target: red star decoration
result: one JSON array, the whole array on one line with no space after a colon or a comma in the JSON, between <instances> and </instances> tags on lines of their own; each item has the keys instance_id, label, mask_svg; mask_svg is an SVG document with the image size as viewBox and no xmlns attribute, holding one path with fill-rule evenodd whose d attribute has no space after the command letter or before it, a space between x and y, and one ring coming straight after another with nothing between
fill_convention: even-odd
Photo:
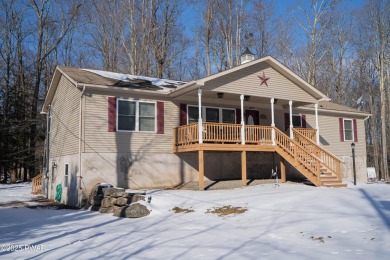
<instances>
[{"instance_id":1,"label":"red star decoration","mask_svg":"<svg viewBox=\"0 0 390 260\"><path fill-rule=\"evenodd\" d=\"M263 74L262 76L260 75L257 76L260 78L261 82L260 86L262 86L264 84L268 87L267 81L271 78L267 77L266 77L264 72L263 70Z\"/></svg>"}]
</instances>

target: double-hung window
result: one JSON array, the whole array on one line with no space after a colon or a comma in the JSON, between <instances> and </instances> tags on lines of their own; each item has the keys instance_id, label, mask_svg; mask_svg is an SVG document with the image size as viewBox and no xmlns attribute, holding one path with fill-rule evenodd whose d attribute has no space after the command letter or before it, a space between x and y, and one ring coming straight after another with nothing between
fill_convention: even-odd
<instances>
[{"instance_id":1,"label":"double-hung window","mask_svg":"<svg viewBox=\"0 0 390 260\"><path fill-rule=\"evenodd\" d=\"M235 113L235 109L222 108L212 107L203 107L202 110L202 117L205 122L224 123L229 123L233 124L236 122ZM190 124L198 122L199 112L198 107L196 106L188 106L188 124Z\"/></svg>"},{"instance_id":2,"label":"double-hung window","mask_svg":"<svg viewBox=\"0 0 390 260\"><path fill-rule=\"evenodd\" d=\"M353 124L352 119L344 119L344 140L347 141L354 141L353 128Z\"/></svg>"},{"instance_id":3,"label":"double-hung window","mask_svg":"<svg viewBox=\"0 0 390 260\"><path fill-rule=\"evenodd\" d=\"M150 102L118 99L117 104L117 131L141 131L152 132L156 131L156 106L154 102Z\"/></svg>"}]
</instances>

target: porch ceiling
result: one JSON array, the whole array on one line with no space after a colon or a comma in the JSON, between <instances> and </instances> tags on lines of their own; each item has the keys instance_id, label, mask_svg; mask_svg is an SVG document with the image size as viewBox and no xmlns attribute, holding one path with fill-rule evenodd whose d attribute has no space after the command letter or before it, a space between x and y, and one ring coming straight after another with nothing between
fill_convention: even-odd
<instances>
[{"instance_id":1,"label":"porch ceiling","mask_svg":"<svg viewBox=\"0 0 390 260\"><path fill-rule=\"evenodd\" d=\"M233 93L223 93L223 98L218 98L217 95L218 91L208 90L202 89L202 102L211 103L221 105L229 105L240 106L240 95ZM247 101L244 101L245 105L255 107L260 106L264 107L265 106L270 106L270 97L253 96L249 96L251 100ZM198 93L196 89L183 95L178 99L185 101L196 102L197 104L198 98ZM289 100L283 99L275 99L275 106L280 107L284 107L284 108L289 106ZM297 107L305 105L313 104L315 103L309 102L304 102L291 100L293 101L293 107Z\"/></svg>"}]
</instances>

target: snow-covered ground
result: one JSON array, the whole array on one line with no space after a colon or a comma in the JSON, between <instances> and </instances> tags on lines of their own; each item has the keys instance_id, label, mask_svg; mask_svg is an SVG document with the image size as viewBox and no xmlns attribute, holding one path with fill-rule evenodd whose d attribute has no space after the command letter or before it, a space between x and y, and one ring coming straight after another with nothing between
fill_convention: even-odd
<instances>
[{"instance_id":1,"label":"snow-covered ground","mask_svg":"<svg viewBox=\"0 0 390 260\"><path fill-rule=\"evenodd\" d=\"M32 190L31 183L27 182L22 182L24 183L12 184L0 184L0 203L10 202L15 201L25 202L29 201L34 198L38 196L36 195L32 195L31 192Z\"/></svg>"},{"instance_id":2,"label":"snow-covered ground","mask_svg":"<svg viewBox=\"0 0 390 260\"><path fill-rule=\"evenodd\" d=\"M342 189L319 188L295 184L266 184L241 189L208 191L150 191L152 214L142 219L124 219L98 213L80 210L29 209L24 207L14 208L0 208L0 258L11 259L37 258L54 259L130 259L297 259L390 259L390 184L361 184ZM222 217L205 212L209 209L228 205L246 208L246 213ZM171 209L175 207L193 209L193 213L175 213ZM1 189L0 197L6 196L13 189ZM17 246L19 251L9 252L10 245Z\"/></svg>"}]
</instances>

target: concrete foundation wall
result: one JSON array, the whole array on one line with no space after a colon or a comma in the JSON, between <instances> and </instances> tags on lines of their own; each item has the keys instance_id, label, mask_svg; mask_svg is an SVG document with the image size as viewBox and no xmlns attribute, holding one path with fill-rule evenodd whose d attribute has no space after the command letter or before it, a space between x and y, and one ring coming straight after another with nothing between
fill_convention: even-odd
<instances>
[{"instance_id":1,"label":"concrete foundation wall","mask_svg":"<svg viewBox=\"0 0 390 260\"><path fill-rule=\"evenodd\" d=\"M118 187L136 189L173 187L186 182L198 180L198 153L192 152L179 154L149 153L134 157L128 153L82 153L82 179L77 176L79 159L78 154L54 158L50 160L50 166L54 163L58 166L49 171L49 198L55 199L57 183L62 185L62 197L61 202L69 205L78 206L82 200L87 198L92 187L97 183L109 183ZM241 179L241 152L205 152L205 180ZM280 157L277 153L255 152L247 152L247 179L270 179L272 169L278 168L278 174L280 179ZM342 159L346 162L341 165L342 179L347 180L353 181L352 158L347 156ZM358 181L366 181L366 157L356 157L356 172ZM286 169L287 180L298 180L306 178L287 162ZM65 163L69 163L69 170L68 187L66 187L64 173Z\"/></svg>"},{"instance_id":2,"label":"concrete foundation wall","mask_svg":"<svg viewBox=\"0 0 390 260\"><path fill-rule=\"evenodd\" d=\"M51 158L49 162L50 169L49 169L48 196L49 198L54 200L56 195L56 188L58 184L61 184L62 190L61 203L73 206L78 206L80 201L80 196L82 195L79 191L80 184L77 175L79 168L79 156L80 155L76 154L59 157ZM65 164L69 165L68 172L68 181L66 186L65 179ZM57 167L52 167L55 165Z\"/></svg>"},{"instance_id":3,"label":"concrete foundation wall","mask_svg":"<svg viewBox=\"0 0 390 260\"><path fill-rule=\"evenodd\" d=\"M353 181L353 161L351 156L340 156L342 157L338 157L344 161L345 162L341 164L341 175L344 181L347 180ZM367 173L366 156L356 156L355 158L356 174L357 181L367 181Z\"/></svg>"},{"instance_id":4,"label":"concrete foundation wall","mask_svg":"<svg viewBox=\"0 0 390 260\"><path fill-rule=\"evenodd\" d=\"M119 187L135 189L167 187L172 187L186 182L198 180L198 153L194 152L189 153L169 154L146 153L135 157L128 153L123 153L119 154L113 153L82 153L83 160L82 165L83 186L88 190L94 185L99 182L110 183ZM205 179L213 180L222 179L241 179L241 152L205 152ZM270 178L271 174L271 170L274 165L279 167L279 155L270 153L247 153L247 178Z\"/></svg>"}]
</instances>

